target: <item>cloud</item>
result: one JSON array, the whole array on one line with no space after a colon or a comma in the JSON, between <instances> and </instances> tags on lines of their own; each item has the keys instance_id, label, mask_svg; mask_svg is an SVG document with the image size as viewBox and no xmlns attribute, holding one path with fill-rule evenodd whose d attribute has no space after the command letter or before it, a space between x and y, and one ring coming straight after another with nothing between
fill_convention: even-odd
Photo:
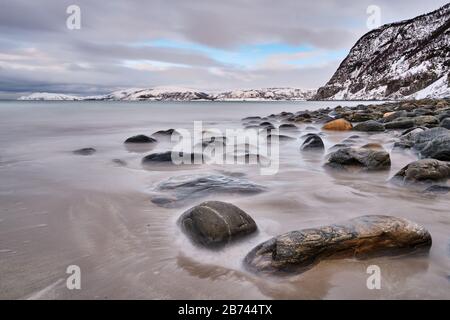
<instances>
[{"instance_id":1,"label":"cloud","mask_svg":"<svg viewBox=\"0 0 450 320\"><path fill-rule=\"evenodd\" d=\"M139 87L163 85L180 85L205 89L222 89L281 86L318 87L326 82L355 41L366 32L367 6L373 4L381 7L381 18L383 23L406 19L433 10L447 2L442 0L418 1L363 0L356 2L348 0L303 1L299 0L287 0L280 2L269 0L198 0L194 1L176 0L156 0L100 1L76 0L81 9L81 30L66 29L66 9L73 1L27 0L3 0L0 12L0 92L59 91L91 94L128 86Z\"/></svg>"}]
</instances>

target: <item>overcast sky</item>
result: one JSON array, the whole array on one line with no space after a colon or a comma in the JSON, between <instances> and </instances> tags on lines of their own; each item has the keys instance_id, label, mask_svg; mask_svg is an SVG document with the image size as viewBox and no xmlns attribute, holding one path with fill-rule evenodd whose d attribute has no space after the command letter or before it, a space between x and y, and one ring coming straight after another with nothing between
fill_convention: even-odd
<instances>
[{"instance_id":1,"label":"overcast sky","mask_svg":"<svg viewBox=\"0 0 450 320\"><path fill-rule=\"evenodd\" d=\"M380 7L381 24L407 19L436 9L448 2L437 0L368 0L316 0L151 0L102 1L84 0L73 1L55 0L0 0L0 97L13 97L25 93L38 91L89 94L105 93L120 88L133 87L180 86L213 91L241 88L281 87L317 88L327 81L358 38L369 31L366 23L369 16L366 11L369 4ZM66 27L67 7L74 4L81 8L81 30L71 30Z\"/></svg>"}]
</instances>

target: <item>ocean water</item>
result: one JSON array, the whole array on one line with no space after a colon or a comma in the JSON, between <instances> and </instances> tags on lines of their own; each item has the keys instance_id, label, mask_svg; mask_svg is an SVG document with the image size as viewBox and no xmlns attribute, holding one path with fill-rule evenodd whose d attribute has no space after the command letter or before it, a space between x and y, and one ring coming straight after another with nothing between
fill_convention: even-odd
<instances>
[{"instance_id":1,"label":"ocean water","mask_svg":"<svg viewBox=\"0 0 450 320\"><path fill-rule=\"evenodd\" d=\"M204 128L239 128L243 117L342 105L356 105L350 102L117 102L28 102L2 101L0 105L0 298L29 299L55 298L66 299L82 298L93 299L172 299L343 299L450 298L450 199L449 195L431 196L413 190L392 186L386 181L404 165L416 159L415 155L407 151L392 151L393 135L385 133L370 134L358 133L364 142L379 142L390 152L392 163L391 171L376 173L331 173L322 169L326 154L300 153L301 136L309 124L301 125L295 141L280 144L280 165L277 175L262 175L257 166L209 165L149 169L141 165L141 159L148 153L170 150L171 142L161 141L151 149L130 149L123 145L124 139L137 134L151 134L160 129L178 128L193 129L193 121L203 121ZM366 214L382 214L403 217L424 225L430 232L434 241L429 255L375 258L367 260L344 259L323 261L304 273L287 277L270 277L251 274L243 268L242 261L248 251L261 242L284 232L335 223ZM176 220L186 209L207 199L227 201L239 206L254 218L260 231L256 234L216 252L193 246L176 225ZM200 199L192 199L176 208L162 208L151 202L155 186L170 177L223 172L245 174L247 179L266 187L267 191L256 195L213 195ZM81 290L68 290L66 286L67 268L75 264L81 269ZM366 285L369 265L379 265L382 277L380 290L369 290ZM322 137L327 148L354 134L350 132L327 133ZM98 151L90 156L74 155L72 150L93 146ZM120 159L126 165L118 165L113 159Z\"/></svg>"}]
</instances>

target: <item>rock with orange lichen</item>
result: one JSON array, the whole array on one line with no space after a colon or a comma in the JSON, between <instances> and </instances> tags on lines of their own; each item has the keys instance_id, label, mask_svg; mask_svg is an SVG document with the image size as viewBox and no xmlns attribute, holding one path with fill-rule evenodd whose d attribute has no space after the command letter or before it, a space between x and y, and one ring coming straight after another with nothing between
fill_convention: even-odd
<instances>
[{"instance_id":1,"label":"rock with orange lichen","mask_svg":"<svg viewBox=\"0 0 450 320\"><path fill-rule=\"evenodd\" d=\"M353 126L352 125L350 122L344 119L336 119L325 124L322 128L324 130L344 131L352 130Z\"/></svg>"}]
</instances>

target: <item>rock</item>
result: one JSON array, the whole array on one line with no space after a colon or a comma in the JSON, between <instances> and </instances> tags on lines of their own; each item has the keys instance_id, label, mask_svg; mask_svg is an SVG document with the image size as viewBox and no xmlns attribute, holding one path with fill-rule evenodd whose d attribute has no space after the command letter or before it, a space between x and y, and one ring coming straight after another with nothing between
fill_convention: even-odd
<instances>
[{"instance_id":1,"label":"rock","mask_svg":"<svg viewBox=\"0 0 450 320\"><path fill-rule=\"evenodd\" d=\"M352 124L346 120L344 119L338 119L329 122L325 124L322 128L324 130L347 131L352 129Z\"/></svg>"},{"instance_id":2,"label":"rock","mask_svg":"<svg viewBox=\"0 0 450 320\"><path fill-rule=\"evenodd\" d=\"M407 148L413 148L418 151L424 148L428 142L437 137L443 135L447 135L448 131L444 128L434 128L430 129L423 127L414 127L404 131L400 136L400 140L394 144L394 147Z\"/></svg>"},{"instance_id":3,"label":"rock","mask_svg":"<svg viewBox=\"0 0 450 320\"><path fill-rule=\"evenodd\" d=\"M185 234L195 243L202 246L210 248L215 248L223 246L231 241L241 238L253 233L257 230L257 226L255 222L249 215L239 208L229 203L217 201L206 201L188 210L181 215L177 222Z\"/></svg>"},{"instance_id":4,"label":"rock","mask_svg":"<svg viewBox=\"0 0 450 320\"><path fill-rule=\"evenodd\" d=\"M438 119L441 121L446 118L450 118L450 110L447 110L443 112L438 115Z\"/></svg>"},{"instance_id":5,"label":"rock","mask_svg":"<svg viewBox=\"0 0 450 320\"><path fill-rule=\"evenodd\" d=\"M345 116L345 117L348 121L355 122L363 122L380 118L383 115L379 114L366 112L354 112L350 114Z\"/></svg>"},{"instance_id":6,"label":"rock","mask_svg":"<svg viewBox=\"0 0 450 320\"><path fill-rule=\"evenodd\" d=\"M446 136L450 135L450 131L444 128L440 127L435 127L437 128L428 129L418 133L414 134L409 137L410 141L412 141L415 149L419 150L423 149L426 145L434 139L442 136Z\"/></svg>"},{"instance_id":7,"label":"rock","mask_svg":"<svg viewBox=\"0 0 450 320\"><path fill-rule=\"evenodd\" d=\"M338 143L329 148L329 150L336 150L349 147L349 145L347 144L342 143Z\"/></svg>"},{"instance_id":8,"label":"rock","mask_svg":"<svg viewBox=\"0 0 450 320\"><path fill-rule=\"evenodd\" d=\"M260 244L250 251L243 261L249 270L256 272L271 273L304 272L322 260L332 258L353 258L362 259L386 255L404 254L419 251L428 251L432 243L431 235L425 228L415 223L402 218L379 215L369 215L352 219L342 224L337 224L316 228L290 232L280 235Z\"/></svg>"},{"instance_id":9,"label":"rock","mask_svg":"<svg viewBox=\"0 0 450 320\"><path fill-rule=\"evenodd\" d=\"M276 140L280 142L284 142L296 140L297 139L286 135L269 134L267 137L267 140L270 144L272 140Z\"/></svg>"},{"instance_id":10,"label":"rock","mask_svg":"<svg viewBox=\"0 0 450 320\"><path fill-rule=\"evenodd\" d=\"M368 143L364 145L360 148L363 148L375 150L384 150L383 146L381 144L377 143Z\"/></svg>"},{"instance_id":11,"label":"rock","mask_svg":"<svg viewBox=\"0 0 450 320\"><path fill-rule=\"evenodd\" d=\"M127 165L126 161L125 161L121 159L113 159L112 162L118 166L125 166Z\"/></svg>"},{"instance_id":12,"label":"rock","mask_svg":"<svg viewBox=\"0 0 450 320\"><path fill-rule=\"evenodd\" d=\"M358 167L362 168L367 171L382 170L389 169L391 164L389 153L385 151L375 150L364 148L345 147L333 152L329 155L328 161L326 164L327 167L336 168Z\"/></svg>"},{"instance_id":13,"label":"rock","mask_svg":"<svg viewBox=\"0 0 450 320\"><path fill-rule=\"evenodd\" d=\"M273 129L275 128L272 123L271 123L267 121L263 122L262 122L258 125L263 128L268 128Z\"/></svg>"},{"instance_id":14,"label":"rock","mask_svg":"<svg viewBox=\"0 0 450 320\"><path fill-rule=\"evenodd\" d=\"M358 131L370 132L377 131L385 131L385 129L384 125L376 121L373 120L369 120L364 122L359 123L354 126L353 130Z\"/></svg>"},{"instance_id":15,"label":"rock","mask_svg":"<svg viewBox=\"0 0 450 320\"><path fill-rule=\"evenodd\" d=\"M416 126L422 126L431 127L438 126L439 124L439 120L437 117L429 115L422 115L424 116L420 116L413 118L414 121Z\"/></svg>"},{"instance_id":16,"label":"rock","mask_svg":"<svg viewBox=\"0 0 450 320\"><path fill-rule=\"evenodd\" d=\"M246 117L241 120L243 121L254 121L261 120L261 117L259 116L248 116L250 117Z\"/></svg>"},{"instance_id":17,"label":"rock","mask_svg":"<svg viewBox=\"0 0 450 320\"><path fill-rule=\"evenodd\" d=\"M168 129L166 130L160 130L152 134L152 136L158 136L167 137L171 137L173 134L178 135L180 134L174 129Z\"/></svg>"},{"instance_id":18,"label":"rock","mask_svg":"<svg viewBox=\"0 0 450 320\"><path fill-rule=\"evenodd\" d=\"M385 125L384 125L386 129L405 129L410 128L415 126L415 124L414 120L405 118L399 118L395 120L390 122L385 123Z\"/></svg>"},{"instance_id":19,"label":"rock","mask_svg":"<svg viewBox=\"0 0 450 320\"><path fill-rule=\"evenodd\" d=\"M433 159L424 159L416 161L410 163L404 167L392 177L391 182L392 182L398 185L413 184L417 183L426 184L434 183L439 182L446 182L450 175L450 166L445 162Z\"/></svg>"},{"instance_id":20,"label":"rock","mask_svg":"<svg viewBox=\"0 0 450 320\"><path fill-rule=\"evenodd\" d=\"M265 187L254 183L244 178L234 177L225 175L213 174L197 174L195 175L185 175L172 177L162 182L155 187L155 192L164 195L158 195L152 198L152 202L163 207L175 207L183 204L184 202L212 195L223 194L233 194L254 195L266 191Z\"/></svg>"},{"instance_id":21,"label":"rock","mask_svg":"<svg viewBox=\"0 0 450 320\"><path fill-rule=\"evenodd\" d=\"M446 161L450 161L450 135L446 135L444 136L440 136L427 143L420 151L421 158L431 158Z\"/></svg>"},{"instance_id":22,"label":"rock","mask_svg":"<svg viewBox=\"0 0 450 320\"><path fill-rule=\"evenodd\" d=\"M450 129L450 117L448 117L443 119L442 120L440 123L440 126L447 129Z\"/></svg>"},{"instance_id":23,"label":"rock","mask_svg":"<svg viewBox=\"0 0 450 320\"><path fill-rule=\"evenodd\" d=\"M450 192L450 187L448 186L437 185L433 185L427 188L423 191L424 193L439 194L446 194Z\"/></svg>"},{"instance_id":24,"label":"rock","mask_svg":"<svg viewBox=\"0 0 450 320\"><path fill-rule=\"evenodd\" d=\"M157 140L153 138L140 134L142 135L138 135L130 137L127 139L126 139L124 143L152 143L157 142Z\"/></svg>"},{"instance_id":25,"label":"rock","mask_svg":"<svg viewBox=\"0 0 450 320\"><path fill-rule=\"evenodd\" d=\"M91 147L87 147L89 148L84 148L76 150L73 151L73 153L77 155L81 155L86 156L94 154L96 151L97 150Z\"/></svg>"},{"instance_id":26,"label":"rock","mask_svg":"<svg viewBox=\"0 0 450 320\"><path fill-rule=\"evenodd\" d=\"M158 153L153 153L144 157L142 160L142 163L145 164L168 163L174 163L172 160L173 154L175 155L177 152L175 151L168 151L164 152ZM194 153L186 154L182 152L178 152L178 154L179 158L184 157L182 158L190 159L192 165L193 163L194 165L194 160L197 159L199 160L196 160L202 162L204 157L202 154L196 154Z\"/></svg>"},{"instance_id":27,"label":"rock","mask_svg":"<svg viewBox=\"0 0 450 320\"><path fill-rule=\"evenodd\" d=\"M383 115L383 121L385 122L389 122L393 121L398 118L402 117L406 117L407 116L407 112L405 110L401 110L401 111L392 112L388 112Z\"/></svg>"},{"instance_id":28,"label":"rock","mask_svg":"<svg viewBox=\"0 0 450 320\"><path fill-rule=\"evenodd\" d=\"M301 150L324 150L324 144L320 136L316 134L308 134L308 136L302 144L301 146Z\"/></svg>"},{"instance_id":29,"label":"rock","mask_svg":"<svg viewBox=\"0 0 450 320\"><path fill-rule=\"evenodd\" d=\"M279 126L279 130L296 130L299 128L294 124L282 124Z\"/></svg>"}]
</instances>

